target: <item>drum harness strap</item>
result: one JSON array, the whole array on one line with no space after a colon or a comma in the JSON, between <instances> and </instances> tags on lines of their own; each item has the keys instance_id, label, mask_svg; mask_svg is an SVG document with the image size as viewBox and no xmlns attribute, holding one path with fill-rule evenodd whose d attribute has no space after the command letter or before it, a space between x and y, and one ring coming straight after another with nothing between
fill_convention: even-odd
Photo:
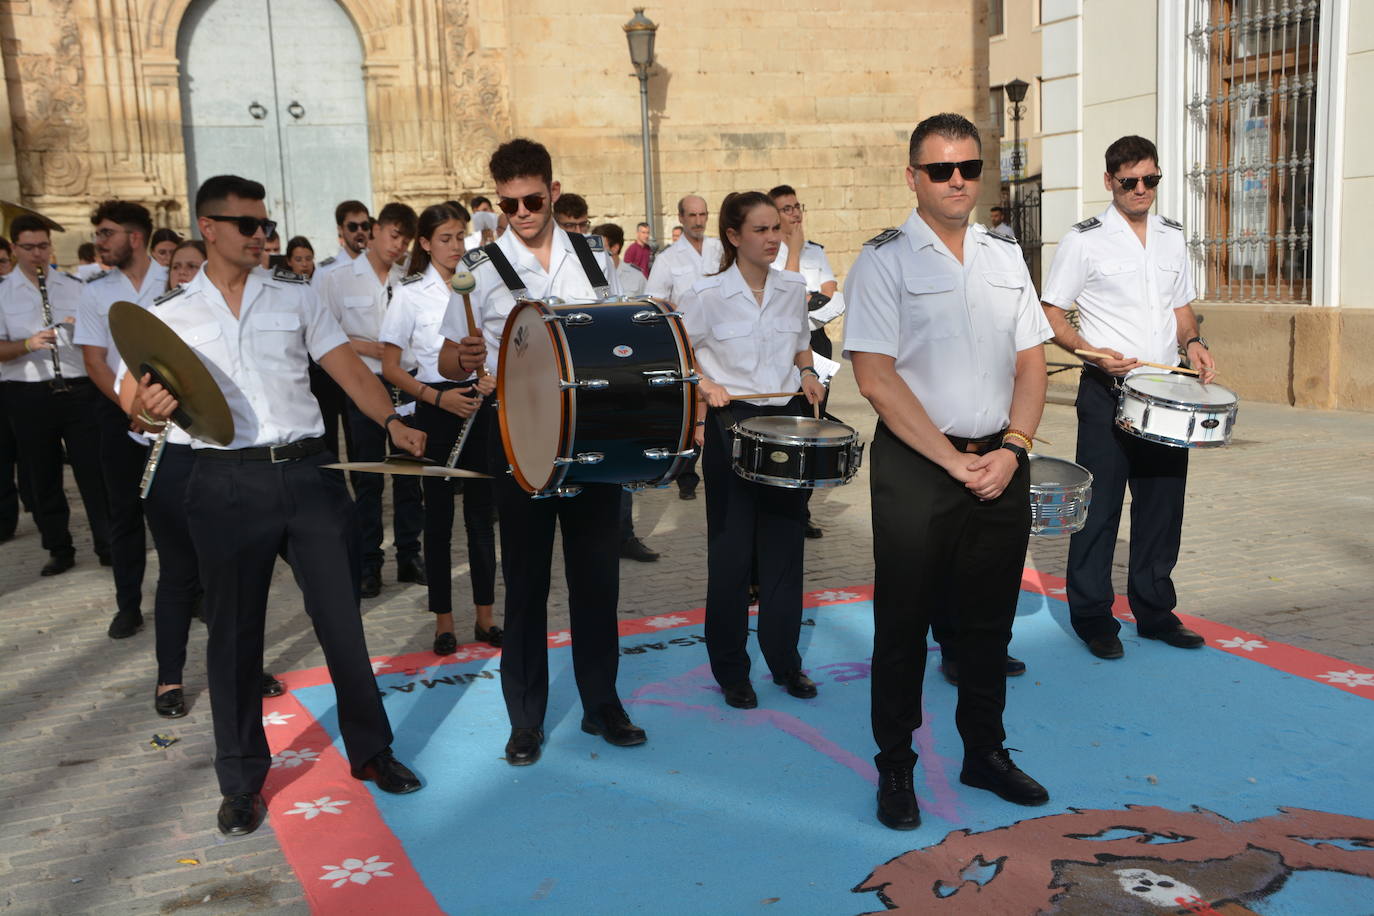
<instances>
[{"instance_id":1,"label":"drum harness strap","mask_svg":"<svg viewBox=\"0 0 1374 916\"><path fill-rule=\"evenodd\" d=\"M527 288L521 281L517 272L497 244L493 242L483 247L483 251L488 257L503 281L516 299L527 298Z\"/></svg>"},{"instance_id":2,"label":"drum harness strap","mask_svg":"<svg viewBox=\"0 0 1374 916\"><path fill-rule=\"evenodd\" d=\"M603 299L609 296L610 287L604 275L597 264L586 238L579 233L569 233L568 237L586 276L598 297ZM494 241L482 249L491 261L504 283L517 299L528 298L528 291L511 263Z\"/></svg>"}]
</instances>

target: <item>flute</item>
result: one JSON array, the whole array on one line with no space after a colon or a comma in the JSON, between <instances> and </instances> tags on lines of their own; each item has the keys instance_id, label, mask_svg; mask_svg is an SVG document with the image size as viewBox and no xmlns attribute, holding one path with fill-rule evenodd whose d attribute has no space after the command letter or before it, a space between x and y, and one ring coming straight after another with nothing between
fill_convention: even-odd
<instances>
[{"instance_id":1,"label":"flute","mask_svg":"<svg viewBox=\"0 0 1374 916\"><path fill-rule=\"evenodd\" d=\"M476 287L475 277L467 271L460 271L454 274L450 282L451 288L463 296L468 334L474 335L476 327L475 318L470 299L470 294ZM470 432L485 400L483 395L476 411L466 419L459 436L449 454L445 465L450 468L456 467ZM477 370L478 379L488 374L484 365Z\"/></svg>"}]
</instances>

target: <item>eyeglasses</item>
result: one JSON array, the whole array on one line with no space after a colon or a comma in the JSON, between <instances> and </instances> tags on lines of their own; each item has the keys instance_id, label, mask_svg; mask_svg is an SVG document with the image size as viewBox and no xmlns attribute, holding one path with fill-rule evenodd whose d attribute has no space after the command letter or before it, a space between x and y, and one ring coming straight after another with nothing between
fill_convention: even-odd
<instances>
[{"instance_id":1,"label":"eyeglasses","mask_svg":"<svg viewBox=\"0 0 1374 916\"><path fill-rule=\"evenodd\" d=\"M952 177L954 170L958 169L963 179L968 181L979 180L983 166L982 159L972 159L958 162L937 162L913 166L919 170L924 171L933 182L942 183L949 181Z\"/></svg>"},{"instance_id":2,"label":"eyeglasses","mask_svg":"<svg viewBox=\"0 0 1374 916\"><path fill-rule=\"evenodd\" d=\"M38 243L15 243L15 247L27 253L49 250L52 246L50 241Z\"/></svg>"},{"instance_id":3,"label":"eyeglasses","mask_svg":"<svg viewBox=\"0 0 1374 916\"><path fill-rule=\"evenodd\" d=\"M121 232L127 233L128 229L121 228L117 229L104 228L96 230L92 234L93 239L97 241L104 241L109 239Z\"/></svg>"},{"instance_id":4,"label":"eyeglasses","mask_svg":"<svg viewBox=\"0 0 1374 916\"><path fill-rule=\"evenodd\" d=\"M545 194L535 193L519 198L498 197L498 205L500 210L509 216L516 215L522 202L526 210L531 213L537 213L543 209L545 201Z\"/></svg>"},{"instance_id":5,"label":"eyeglasses","mask_svg":"<svg viewBox=\"0 0 1374 916\"><path fill-rule=\"evenodd\" d=\"M590 233L591 222L588 218L580 221L569 220L560 222L560 227L567 231L578 231L584 234Z\"/></svg>"},{"instance_id":6,"label":"eyeglasses","mask_svg":"<svg viewBox=\"0 0 1374 916\"><path fill-rule=\"evenodd\" d=\"M349 221L344 224L345 230L348 232L369 231L372 225L372 220L366 220L359 222Z\"/></svg>"},{"instance_id":7,"label":"eyeglasses","mask_svg":"<svg viewBox=\"0 0 1374 916\"><path fill-rule=\"evenodd\" d=\"M778 209L780 209L781 214L788 216L795 214L801 214L804 210L804 205L800 203L793 205L785 205Z\"/></svg>"},{"instance_id":8,"label":"eyeglasses","mask_svg":"<svg viewBox=\"0 0 1374 916\"><path fill-rule=\"evenodd\" d=\"M1155 189L1162 179L1162 172L1137 178L1133 177L1120 178L1114 176L1113 179L1120 184L1123 189L1127 191L1132 191L1136 188L1137 182L1142 181L1146 189Z\"/></svg>"},{"instance_id":9,"label":"eyeglasses","mask_svg":"<svg viewBox=\"0 0 1374 916\"><path fill-rule=\"evenodd\" d=\"M266 236L271 236L275 232L277 225L276 221L250 216L209 215L205 216L212 221L234 223L239 233L246 237L253 237L260 228Z\"/></svg>"}]
</instances>

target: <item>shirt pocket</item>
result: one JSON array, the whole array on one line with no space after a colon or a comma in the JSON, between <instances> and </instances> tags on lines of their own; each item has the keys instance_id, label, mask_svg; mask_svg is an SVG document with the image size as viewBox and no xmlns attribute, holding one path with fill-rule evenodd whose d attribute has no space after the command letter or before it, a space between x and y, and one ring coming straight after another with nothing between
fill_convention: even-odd
<instances>
[{"instance_id":1,"label":"shirt pocket","mask_svg":"<svg viewBox=\"0 0 1374 916\"><path fill-rule=\"evenodd\" d=\"M227 343L223 338L222 327L216 322L210 322L192 327L182 335L185 342L191 347L205 360L215 364L227 374L232 374Z\"/></svg>"},{"instance_id":2,"label":"shirt pocket","mask_svg":"<svg viewBox=\"0 0 1374 916\"><path fill-rule=\"evenodd\" d=\"M254 316L252 329L256 354L263 368L278 370L289 370L304 362L300 357L299 351L303 345L301 331L301 320L298 314L287 312L264 312Z\"/></svg>"},{"instance_id":3,"label":"shirt pocket","mask_svg":"<svg viewBox=\"0 0 1374 916\"><path fill-rule=\"evenodd\" d=\"M1173 296L1180 277L1181 264L1156 264L1156 281L1158 297L1161 308L1167 310L1174 307ZM1179 307L1187 303L1178 303Z\"/></svg>"},{"instance_id":4,"label":"shirt pocket","mask_svg":"<svg viewBox=\"0 0 1374 916\"><path fill-rule=\"evenodd\" d=\"M1118 281L1127 282L1131 279L1130 275L1137 273L1138 265L1135 260L1119 261L1106 261L1099 264L1097 268L1101 275Z\"/></svg>"},{"instance_id":5,"label":"shirt pocket","mask_svg":"<svg viewBox=\"0 0 1374 916\"><path fill-rule=\"evenodd\" d=\"M991 308L991 320L997 331L1010 331L1014 326L1020 303L1023 296L1027 279L1023 274L1003 272L990 272L984 275L986 282L991 288L992 296L989 304Z\"/></svg>"},{"instance_id":6,"label":"shirt pocket","mask_svg":"<svg viewBox=\"0 0 1374 916\"><path fill-rule=\"evenodd\" d=\"M958 336L964 331L963 309L957 302L955 277L947 275L930 276L908 276L903 278L903 304L907 323L911 333L919 341L946 339Z\"/></svg>"}]
</instances>

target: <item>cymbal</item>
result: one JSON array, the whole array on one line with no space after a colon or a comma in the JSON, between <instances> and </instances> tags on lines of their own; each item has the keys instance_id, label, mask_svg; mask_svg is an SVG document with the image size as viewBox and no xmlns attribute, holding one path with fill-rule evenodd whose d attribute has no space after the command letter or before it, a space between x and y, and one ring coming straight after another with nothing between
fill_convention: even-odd
<instances>
[{"instance_id":1,"label":"cymbal","mask_svg":"<svg viewBox=\"0 0 1374 916\"><path fill-rule=\"evenodd\" d=\"M64 226L36 211L12 202L0 200L0 216L2 216L6 232L11 221L20 216L28 215L38 217L52 231L65 232Z\"/></svg>"},{"instance_id":2,"label":"cymbal","mask_svg":"<svg viewBox=\"0 0 1374 916\"><path fill-rule=\"evenodd\" d=\"M167 325L148 310L127 301L116 301L109 310L110 331L119 352L130 372L139 378L147 371L180 402L171 419L191 436L222 446L228 446L234 439L235 431L233 419L222 391L198 355Z\"/></svg>"},{"instance_id":3,"label":"cymbal","mask_svg":"<svg viewBox=\"0 0 1374 916\"><path fill-rule=\"evenodd\" d=\"M489 474L458 468L450 468L442 465L426 464L412 460L394 459L378 462L343 462L325 465L325 467L358 472L397 475L478 478L491 478Z\"/></svg>"}]
</instances>

